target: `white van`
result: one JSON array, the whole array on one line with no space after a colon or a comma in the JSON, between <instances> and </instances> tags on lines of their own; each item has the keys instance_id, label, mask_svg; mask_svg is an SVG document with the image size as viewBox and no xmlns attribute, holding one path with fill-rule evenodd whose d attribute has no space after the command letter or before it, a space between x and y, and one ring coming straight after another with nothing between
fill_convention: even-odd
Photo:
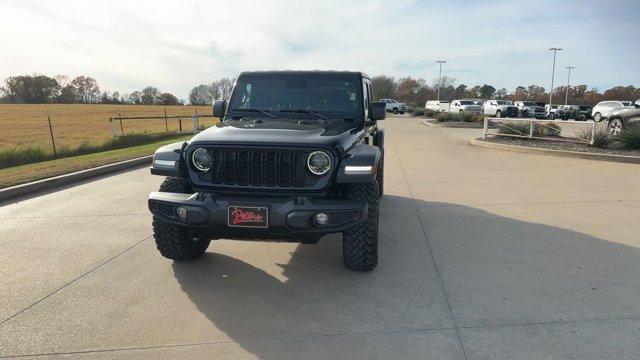
<instances>
[{"instance_id":1,"label":"white van","mask_svg":"<svg viewBox=\"0 0 640 360\"><path fill-rule=\"evenodd\" d=\"M430 110L436 112L448 112L450 108L450 102L433 100L434 101L427 101L425 104L425 108L426 110Z\"/></svg>"}]
</instances>

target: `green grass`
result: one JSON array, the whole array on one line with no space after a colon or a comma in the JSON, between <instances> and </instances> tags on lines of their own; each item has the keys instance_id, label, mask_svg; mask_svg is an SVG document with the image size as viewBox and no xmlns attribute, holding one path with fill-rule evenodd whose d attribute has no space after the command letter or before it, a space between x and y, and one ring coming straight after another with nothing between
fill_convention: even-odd
<instances>
[{"instance_id":1,"label":"green grass","mask_svg":"<svg viewBox=\"0 0 640 360\"><path fill-rule=\"evenodd\" d=\"M82 142L78 147L71 149L65 146L60 147L55 155L51 152L46 151L41 147L17 147L0 150L0 169L8 168L20 165L28 164L74 156L101 152L153 143L165 139L173 139L184 136L183 134L171 133L160 133L156 134L138 133L132 133L114 137L101 144L94 144L87 141Z\"/></svg>"},{"instance_id":2,"label":"green grass","mask_svg":"<svg viewBox=\"0 0 640 360\"><path fill-rule=\"evenodd\" d=\"M178 141L188 140L192 135L181 135L181 136L154 142L142 145L76 156L62 158L30 164L17 166L0 170L0 188L8 187L24 183L42 179L108 164L153 154L157 148L163 145Z\"/></svg>"}]
</instances>

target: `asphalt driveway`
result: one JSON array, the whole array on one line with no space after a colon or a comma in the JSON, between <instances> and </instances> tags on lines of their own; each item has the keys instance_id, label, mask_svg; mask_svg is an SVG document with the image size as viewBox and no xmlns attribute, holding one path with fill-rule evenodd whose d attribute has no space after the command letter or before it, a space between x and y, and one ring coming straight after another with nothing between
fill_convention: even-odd
<instances>
[{"instance_id":1,"label":"asphalt driveway","mask_svg":"<svg viewBox=\"0 0 640 360\"><path fill-rule=\"evenodd\" d=\"M640 359L640 166L636 165L513 153L468 146L465 139L479 136L480 130L432 128L410 117L391 117L383 122L387 135L385 166L386 193L381 206L380 264L376 271L364 274L347 271L341 264L340 236L328 236L317 245L224 241L213 242L204 258L191 263L174 263L158 255L151 234L151 218L146 209L146 195L158 187L162 179L150 175L147 168L130 171L0 207L0 355L6 357L29 356L63 356L87 358L327 359L358 358L410 359Z\"/></svg>"}]
</instances>

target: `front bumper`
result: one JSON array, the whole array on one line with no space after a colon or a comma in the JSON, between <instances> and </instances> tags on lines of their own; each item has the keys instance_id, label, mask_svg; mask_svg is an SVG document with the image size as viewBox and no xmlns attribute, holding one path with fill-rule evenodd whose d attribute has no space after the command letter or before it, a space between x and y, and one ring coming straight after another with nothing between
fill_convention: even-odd
<instances>
[{"instance_id":1,"label":"front bumper","mask_svg":"<svg viewBox=\"0 0 640 360\"><path fill-rule=\"evenodd\" d=\"M301 240L306 237L320 236L331 233L343 231L351 227L359 225L366 219L368 206L367 202L363 200L314 199L301 196L286 198L263 198L232 196L219 196L215 194L205 193L185 194L179 193L151 192L148 201L149 210L156 216L168 222L178 225L195 228L199 231L215 237L248 238L275 237L291 237ZM268 211L268 228L241 228L228 226L228 206L253 206L266 207ZM313 222L313 216L320 211L329 215L329 223L321 226ZM187 216L186 220L180 220L176 214L178 206L187 209Z\"/></svg>"}]
</instances>

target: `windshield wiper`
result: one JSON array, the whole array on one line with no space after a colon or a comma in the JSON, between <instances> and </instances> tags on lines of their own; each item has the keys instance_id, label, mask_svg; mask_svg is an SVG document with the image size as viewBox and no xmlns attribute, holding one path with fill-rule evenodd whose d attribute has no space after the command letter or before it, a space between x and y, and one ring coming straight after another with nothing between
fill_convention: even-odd
<instances>
[{"instance_id":1,"label":"windshield wiper","mask_svg":"<svg viewBox=\"0 0 640 360\"><path fill-rule=\"evenodd\" d=\"M284 108L279 110L280 112L291 113L303 113L315 116L328 122L329 118L315 111L308 109L305 108L293 109Z\"/></svg>"},{"instance_id":2,"label":"windshield wiper","mask_svg":"<svg viewBox=\"0 0 640 360\"><path fill-rule=\"evenodd\" d=\"M271 114L268 110L256 108L236 108L231 110L234 112L241 111L253 112L260 113L274 119L278 118L273 114Z\"/></svg>"}]
</instances>

